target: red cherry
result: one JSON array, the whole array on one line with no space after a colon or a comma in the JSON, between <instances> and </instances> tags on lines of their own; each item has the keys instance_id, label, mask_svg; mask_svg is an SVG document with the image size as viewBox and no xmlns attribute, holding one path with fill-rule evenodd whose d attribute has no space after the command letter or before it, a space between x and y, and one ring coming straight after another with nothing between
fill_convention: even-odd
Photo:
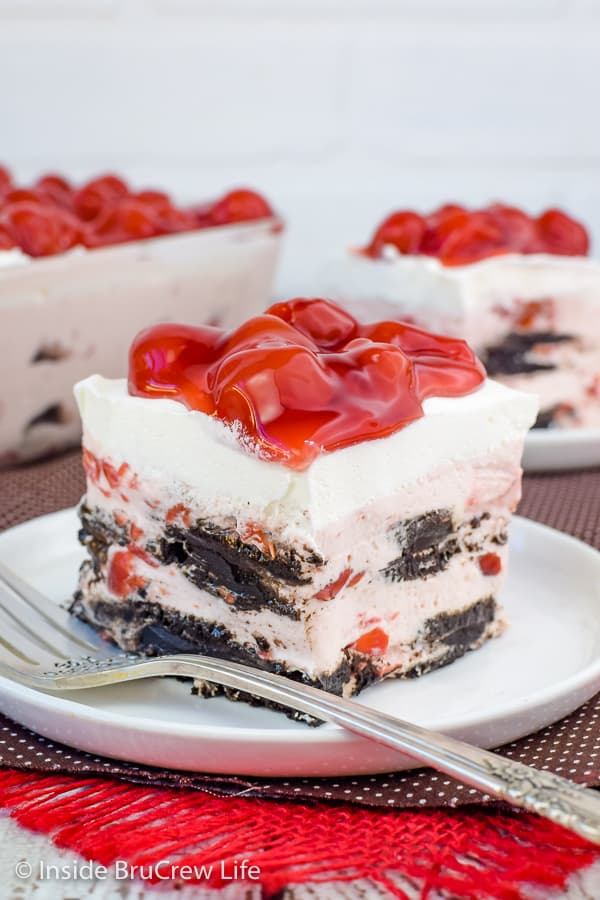
<instances>
[{"instance_id":1,"label":"red cherry","mask_svg":"<svg viewBox=\"0 0 600 900\"><path fill-rule=\"evenodd\" d=\"M517 208L497 203L475 212L454 204L444 205L423 219L415 213L404 211L388 217L377 231L375 237L365 252L372 256L379 256L384 243L394 243L393 226L397 224L399 235L396 244L401 252L436 256L446 265L465 265L502 253L538 253L543 252L570 255L586 255L589 249L589 240L584 227L558 210L549 210L536 220ZM418 222L424 222L424 232L418 242Z\"/></svg>"},{"instance_id":2,"label":"red cherry","mask_svg":"<svg viewBox=\"0 0 600 900\"><path fill-rule=\"evenodd\" d=\"M66 179L59 175L55 174L46 174L38 179L35 185L35 191L46 200L67 209L72 209L73 203L72 187Z\"/></svg>"},{"instance_id":3,"label":"red cherry","mask_svg":"<svg viewBox=\"0 0 600 900\"><path fill-rule=\"evenodd\" d=\"M430 214L426 217L428 227L433 229L444 228L453 222L464 221L461 217L468 216L470 212L464 207L457 204L444 204Z\"/></svg>"},{"instance_id":4,"label":"red cherry","mask_svg":"<svg viewBox=\"0 0 600 900\"><path fill-rule=\"evenodd\" d=\"M191 231L198 228L198 224L194 215L191 211L179 209L171 206L158 213L158 225L161 234L165 234Z\"/></svg>"},{"instance_id":5,"label":"red cherry","mask_svg":"<svg viewBox=\"0 0 600 900\"><path fill-rule=\"evenodd\" d=\"M501 571L502 566L501 564L501 560L498 554L491 552L481 555L479 558L479 565L483 574L487 576L497 576Z\"/></svg>"},{"instance_id":6,"label":"red cherry","mask_svg":"<svg viewBox=\"0 0 600 900\"><path fill-rule=\"evenodd\" d=\"M8 204L24 202L38 204L44 204L44 197L37 191L33 189L21 188L13 188L4 196L4 204Z\"/></svg>"},{"instance_id":7,"label":"red cherry","mask_svg":"<svg viewBox=\"0 0 600 900\"><path fill-rule=\"evenodd\" d=\"M389 637L385 631L380 627L376 627L361 636L349 647L356 652L367 655L375 655L382 656L386 651L389 644Z\"/></svg>"},{"instance_id":8,"label":"red cherry","mask_svg":"<svg viewBox=\"0 0 600 900\"><path fill-rule=\"evenodd\" d=\"M111 206L128 194L128 188L125 182L117 176L111 175L105 175L92 180L77 191L74 196L74 207L77 214L83 221L90 221L96 218L106 207Z\"/></svg>"},{"instance_id":9,"label":"red cherry","mask_svg":"<svg viewBox=\"0 0 600 900\"><path fill-rule=\"evenodd\" d=\"M485 378L485 369L466 342L459 339L449 339L445 336L434 334L400 322L384 322L369 327L367 332L371 340L386 341L400 347L413 360L414 378L419 396L424 398L431 396L455 396L460 390L466 373L479 372L481 379ZM447 364L450 359L452 364Z\"/></svg>"},{"instance_id":10,"label":"red cherry","mask_svg":"<svg viewBox=\"0 0 600 900\"><path fill-rule=\"evenodd\" d=\"M350 431L361 435L363 440L381 435L382 425L386 422L390 425L390 412L393 416L395 426L388 433L403 427L422 416L422 406L415 390L414 372L411 360L400 347L372 342L366 338L359 338L352 341L342 350L334 354L326 354L324 360L337 377L336 388L348 392L348 402L340 405L340 414L320 428L320 441L331 450L341 448L355 442L348 439ZM403 385L403 396L400 403L398 395L399 385ZM352 415L352 426L343 420Z\"/></svg>"},{"instance_id":11,"label":"red cherry","mask_svg":"<svg viewBox=\"0 0 600 900\"><path fill-rule=\"evenodd\" d=\"M445 264L461 264L473 262L498 253L507 252L507 247L503 243L502 231L492 215L485 211L470 214L467 222L459 227L453 228L443 242L439 251L439 256Z\"/></svg>"},{"instance_id":12,"label":"red cherry","mask_svg":"<svg viewBox=\"0 0 600 900\"><path fill-rule=\"evenodd\" d=\"M427 227L420 248L420 252L427 255L439 256L447 239L469 225L470 214L460 207L452 205L446 205L427 217L426 222Z\"/></svg>"},{"instance_id":13,"label":"red cherry","mask_svg":"<svg viewBox=\"0 0 600 900\"><path fill-rule=\"evenodd\" d=\"M351 339L357 333L356 322L352 316L340 308L324 300L316 299L299 299L277 304L270 308L270 314L277 316L292 325L295 329L313 340L321 349L333 349Z\"/></svg>"},{"instance_id":14,"label":"red cherry","mask_svg":"<svg viewBox=\"0 0 600 900\"><path fill-rule=\"evenodd\" d=\"M156 217L151 208L129 198L107 203L94 220L84 225L84 233L83 242L88 248L103 247L114 245L133 240L143 239L157 234Z\"/></svg>"},{"instance_id":15,"label":"red cherry","mask_svg":"<svg viewBox=\"0 0 600 900\"><path fill-rule=\"evenodd\" d=\"M92 221L83 223L83 225L86 235L91 239L91 243L95 241L99 244L103 245L114 242L121 242L127 238L123 231L119 216L119 201L110 201L99 211L97 215Z\"/></svg>"},{"instance_id":16,"label":"red cherry","mask_svg":"<svg viewBox=\"0 0 600 900\"><path fill-rule=\"evenodd\" d=\"M102 470L106 480L112 489L119 487L123 478L124 478L129 469L129 465L126 463L122 463L118 470L108 459L102 460Z\"/></svg>"},{"instance_id":17,"label":"red cherry","mask_svg":"<svg viewBox=\"0 0 600 900\"><path fill-rule=\"evenodd\" d=\"M0 200L2 200L7 193L12 189L13 185L12 177L10 172L7 168L0 165Z\"/></svg>"},{"instance_id":18,"label":"red cherry","mask_svg":"<svg viewBox=\"0 0 600 900\"><path fill-rule=\"evenodd\" d=\"M135 396L181 397L188 407L211 413L215 407L206 380L207 367L216 359L220 342L223 338L223 331L209 326L197 327L182 325L162 324L144 330L138 334L130 348L129 357L129 393Z\"/></svg>"},{"instance_id":19,"label":"red cherry","mask_svg":"<svg viewBox=\"0 0 600 900\"><path fill-rule=\"evenodd\" d=\"M0 250L8 250L13 249L17 247L17 243L8 231L2 226L0 226Z\"/></svg>"},{"instance_id":20,"label":"red cherry","mask_svg":"<svg viewBox=\"0 0 600 900\"><path fill-rule=\"evenodd\" d=\"M489 211L502 233L502 239L507 248L516 252L521 252L525 253L538 252L539 244L538 230L533 219L518 208L496 203L489 207Z\"/></svg>"},{"instance_id":21,"label":"red cherry","mask_svg":"<svg viewBox=\"0 0 600 900\"><path fill-rule=\"evenodd\" d=\"M183 503L178 503L169 508L165 516L165 520L167 524L173 524L176 520L180 518L186 528L190 528L192 524L192 514L190 508Z\"/></svg>"},{"instance_id":22,"label":"red cherry","mask_svg":"<svg viewBox=\"0 0 600 900\"><path fill-rule=\"evenodd\" d=\"M589 238L586 230L581 224L557 209L549 209L537 218L537 227L546 252L562 255L587 255L589 251Z\"/></svg>"},{"instance_id":23,"label":"red cherry","mask_svg":"<svg viewBox=\"0 0 600 900\"><path fill-rule=\"evenodd\" d=\"M205 227L209 227L213 224L212 217L212 211L215 203L202 203L189 208L187 212L192 215L196 223L196 227L204 228Z\"/></svg>"},{"instance_id":24,"label":"red cherry","mask_svg":"<svg viewBox=\"0 0 600 900\"><path fill-rule=\"evenodd\" d=\"M140 575L136 574L136 568L135 561L137 554L133 552L133 547L127 550L120 550L114 554L110 562L108 570L107 582L108 590L113 594L120 597L125 597L130 594L134 593L145 585L147 579Z\"/></svg>"},{"instance_id":25,"label":"red cherry","mask_svg":"<svg viewBox=\"0 0 600 900\"><path fill-rule=\"evenodd\" d=\"M82 464L88 478L95 484L97 484L102 474L102 470L100 460L85 447L82 452Z\"/></svg>"},{"instance_id":26,"label":"red cherry","mask_svg":"<svg viewBox=\"0 0 600 900\"><path fill-rule=\"evenodd\" d=\"M146 190L133 195L129 200L136 203L138 210L144 209L146 217L153 223L153 234L168 234L194 230L198 227L194 213L189 210L183 210L174 206L166 193L150 190Z\"/></svg>"},{"instance_id":27,"label":"red cherry","mask_svg":"<svg viewBox=\"0 0 600 900\"><path fill-rule=\"evenodd\" d=\"M297 445L298 427L315 431L325 426L332 417L327 408L333 401L335 390L335 378L315 355L301 347L287 346L271 346L265 345L232 354L218 364L218 381L212 390L216 415L224 422L241 427L243 433L259 438L264 457L272 459L286 458L290 464L302 466L305 459L311 460L319 454L319 446Z\"/></svg>"},{"instance_id":28,"label":"red cherry","mask_svg":"<svg viewBox=\"0 0 600 900\"><path fill-rule=\"evenodd\" d=\"M335 598L346 584L352 573L352 568L346 568L340 574L338 578L328 584L320 590L314 595L314 598L319 600L328 601Z\"/></svg>"},{"instance_id":29,"label":"red cherry","mask_svg":"<svg viewBox=\"0 0 600 900\"><path fill-rule=\"evenodd\" d=\"M380 256L384 245L392 245L402 254L414 254L419 252L426 228L425 222L422 216L410 211L400 211L389 216L377 230L366 252L372 256Z\"/></svg>"},{"instance_id":30,"label":"red cherry","mask_svg":"<svg viewBox=\"0 0 600 900\"><path fill-rule=\"evenodd\" d=\"M272 217L275 214L267 202L260 194L248 189L238 189L228 193L213 205L210 211L210 222L215 225L224 225Z\"/></svg>"},{"instance_id":31,"label":"red cherry","mask_svg":"<svg viewBox=\"0 0 600 900\"><path fill-rule=\"evenodd\" d=\"M108 228L105 230L99 231L93 228L86 227L84 223L82 229L81 244L88 249L92 249L114 245L125 242L127 238L122 232L115 229Z\"/></svg>"},{"instance_id":32,"label":"red cherry","mask_svg":"<svg viewBox=\"0 0 600 900\"><path fill-rule=\"evenodd\" d=\"M153 209L156 213L161 214L168 213L172 208L171 200L166 193L154 190L144 190L132 195L132 199Z\"/></svg>"},{"instance_id":33,"label":"red cherry","mask_svg":"<svg viewBox=\"0 0 600 900\"><path fill-rule=\"evenodd\" d=\"M54 209L49 209L37 204L24 201L7 205L0 214L0 226L4 228L24 252L34 257L45 256L63 252L74 246L79 242L81 234L78 224L68 213Z\"/></svg>"},{"instance_id":34,"label":"red cherry","mask_svg":"<svg viewBox=\"0 0 600 900\"><path fill-rule=\"evenodd\" d=\"M139 201L127 198L120 202L117 209L118 226L129 239L143 239L157 235L159 231L159 217L152 207Z\"/></svg>"}]
</instances>

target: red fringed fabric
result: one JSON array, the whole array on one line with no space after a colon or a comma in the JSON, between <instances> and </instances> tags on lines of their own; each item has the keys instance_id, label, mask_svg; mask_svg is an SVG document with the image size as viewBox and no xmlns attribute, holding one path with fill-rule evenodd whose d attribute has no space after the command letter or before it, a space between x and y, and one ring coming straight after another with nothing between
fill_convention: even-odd
<instances>
[{"instance_id":1,"label":"red fringed fabric","mask_svg":"<svg viewBox=\"0 0 600 900\"><path fill-rule=\"evenodd\" d=\"M439 890L452 897L515 900L528 896L532 887L549 890L563 888L569 876L600 858L600 851L566 831L529 814L430 810L417 812L380 811L359 807L216 797L197 790L172 790L128 785L109 779L38 775L7 770L0 772L0 803L22 826L48 834L57 846L76 851L84 857L110 867L117 860L147 867L165 859L177 866L212 866L211 876L201 880L203 886L222 887L221 860L230 872L234 861L245 859L260 868L260 881L266 898L274 895L287 885L365 879L394 896L408 900L407 884L425 898Z\"/></svg>"}]
</instances>

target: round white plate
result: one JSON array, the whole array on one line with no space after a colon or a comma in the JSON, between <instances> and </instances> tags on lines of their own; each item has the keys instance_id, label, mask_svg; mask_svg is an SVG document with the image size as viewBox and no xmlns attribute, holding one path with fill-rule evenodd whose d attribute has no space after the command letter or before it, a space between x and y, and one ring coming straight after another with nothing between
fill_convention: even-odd
<instances>
[{"instance_id":1,"label":"round white plate","mask_svg":"<svg viewBox=\"0 0 600 900\"><path fill-rule=\"evenodd\" d=\"M540 471L563 470L600 466L600 429L595 428L569 429L531 429L526 436L522 465L525 471Z\"/></svg>"},{"instance_id":2,"label":"round white plate","mask_svg":"<svg viewBox=\"0 0 600 900\"><path fill-rule=\"evenodd\" d=\"M412 681L389 681L362 692L360 702L486 747L498 746L545 726L572 711L600 690L600 553L572 538L527 520L516 518L511 529L512 557L509 577L502 597L511 626L504 635L447 667ZM59 695L36 691L0 678L0 710L43 735L81 749L124 760L186 770L260 776L318 776L384 772L409 767L412 763L395 752L327 724L315 729L289 720L283 714L221 699L202 700L191 695L189 685L172 679L159 679ZM67 600L75 587L77 567L84 554L76 540L77 522L74 510L66 510L28 522L0 535L0 559L58 602Z\"/></svg>"}]
</instances>

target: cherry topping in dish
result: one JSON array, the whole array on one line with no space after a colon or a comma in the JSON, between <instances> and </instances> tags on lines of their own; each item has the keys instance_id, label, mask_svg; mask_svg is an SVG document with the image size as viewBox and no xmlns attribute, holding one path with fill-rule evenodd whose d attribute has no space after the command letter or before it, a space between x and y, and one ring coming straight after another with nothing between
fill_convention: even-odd
<instances>
[{"instance_id":1,"label":"cherry topping in dish","mask_svg":"<svg viewBox=\"0 0 600 900\"><path fill-rule=\"evenodd\" d=\"M302 471L321 453L392 434L423 415L422 402L429 397L460 397L477 389L485 378L484 368L464 341L431 334L405 323L388 321L362 324L330 301L298 299L277 304L230 333L215 327L162 324L144 330L134 339L129 358L129 394L140 397L169 398L226 422L263 457Z\"/></svg>"},{"instance_id":2,"label":"cherry topping in dish","mask_svg":"<svg viewBox=\"0 0 600 900\"><path fill-rule=\"evenodd\" d=\"M381 257L386 246L393 246L402 255L433 255L446 265L462 265L478 261L495 255L509 253L545 253L561 255L586 255L589 251L589 239L585 227L556 208L548 210L535 219L519 209L501 204L494 204L480 210L468 210L458 205L445 205L427 216L411 211L394 212L379 226L364 253L375 258Z\"/></svg>"},{"instance_id":3,"label":"cherry topping in dish","mask_svg":"<svg viewBox=\"0 0 600 900\"><path fill-rule=\"evenodd\" d=\"M34 257L45 256L63 252L75 246L81 239L81 227L76 218L66 211L58 208L51 210L46 206L30 200L19 200L7 204L0 212L0 230L8 234L14 242L13 246L20 248L25 253Z\"/></svg>"},{"instance_id":4,"label":"cherry topping in dish","mask_svg":"<svg viewBox=\"0 0 600 900\"><path fill-rule=\"evenodd\" d=\"M272 215L269 205L259 194L247 189L238 189L230 192L210 207L209 216L211 224L218 225L266 218Z\"/></svg>"},{"instance_id":5,"label":"cherry topping in dish","mask_svg":"<svg viewBox=\"0 0 600 900\"><path fill-rule=\"evenodd\" d=\"M182 208L175 205L166 193L150 190L133 193L123 178L110 174L95 178L77 189L61 176L53 173L42 176L32 187L17 186L8 170L0 165L0 250L16 248L33 257L46 256L61 253L77 245L93 248L180 232L273 217L273 210L262 196L248 189L238 189L200 208Z\"/></svg>"}]
</instances>

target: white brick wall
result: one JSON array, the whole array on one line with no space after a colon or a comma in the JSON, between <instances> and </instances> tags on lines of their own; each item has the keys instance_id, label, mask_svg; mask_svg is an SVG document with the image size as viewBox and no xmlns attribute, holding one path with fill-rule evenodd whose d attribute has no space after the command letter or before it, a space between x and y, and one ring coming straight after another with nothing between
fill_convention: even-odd
<instances>
[{"instance_id":1,"label":"white brick wall","mask_svg":"<svg viewBox=\"0 0 600 900\"><path fill-rule=\"evenodd\" d=\"M183 197L207 196L235 183L251 183L265 190L292 223L280 286L282 292L302 292L316 263L337 243L360 242L388 209L407 204L426 207L450 198L475 204L499 197L534 209L560 202L590 224L600 246L600 130L597 95L600 82L600 2L596 0L251 0L0 0L0 156L25 178L45 168L60 168L80 177L100 169L116 168L141 183L163 185Z\"/></svg>"}]
</instances>

